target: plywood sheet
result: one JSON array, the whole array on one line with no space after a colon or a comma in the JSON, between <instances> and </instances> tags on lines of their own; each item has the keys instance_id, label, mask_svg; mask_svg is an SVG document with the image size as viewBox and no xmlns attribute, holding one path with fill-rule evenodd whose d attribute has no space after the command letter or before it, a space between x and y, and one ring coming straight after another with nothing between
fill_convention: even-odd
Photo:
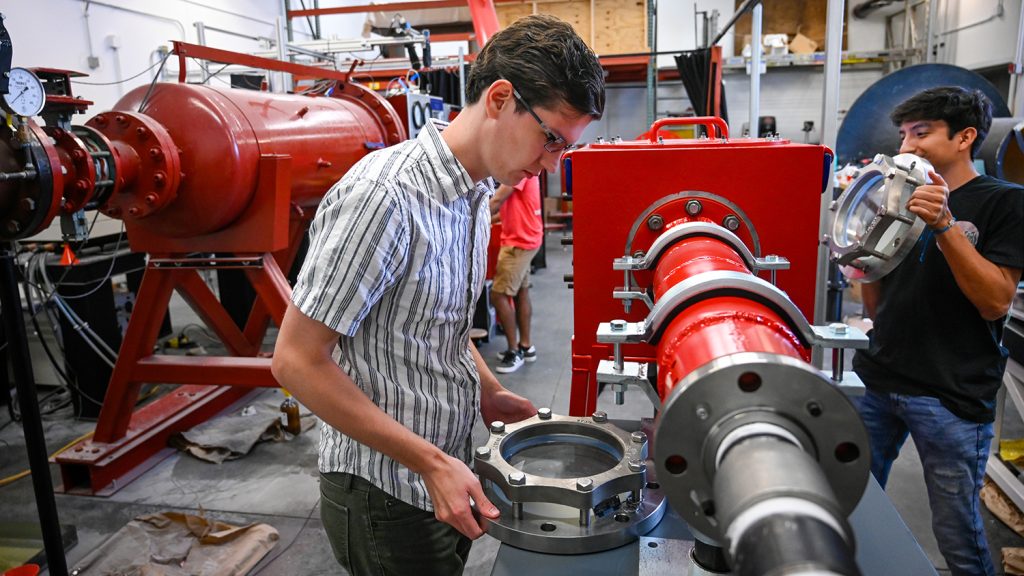
<instances>
[{"instance_id":1,"label":"plywood sheet","mask_svg":"<svg viewBox=\"0 0 1024 576\"><path fill-rule=\"evenodd\" d=\"M799 32L817 43L819 47L824 47L827 22L827 0L788 0L784 2L764 3L762 29L763 34L772 34L785 33L790 40ZM740 54L751 32L751 16L749 12L738 20L735 26L735 53ZM844 17L843 40L843 50L846 50L846 20ZM737 9L744 0L735 0ZM728 21L729 16L723 15L722 22ZM844 2L844 14L846 11L846 2Z\"/></svg>"},{"instance_id":2,"label":"plywood sheet","mask_svg":"<svg viewBox=\"0 0 1024 576\"><path fill-rule=\"evenodd\" d=\"M537 0L520 2L499 2L496 6L500 26L504 28L519 18L532 13L550 14L568 22L592 49L600 55L606 55L647 51L647 0Z\"/></svg>"}]
</instances>

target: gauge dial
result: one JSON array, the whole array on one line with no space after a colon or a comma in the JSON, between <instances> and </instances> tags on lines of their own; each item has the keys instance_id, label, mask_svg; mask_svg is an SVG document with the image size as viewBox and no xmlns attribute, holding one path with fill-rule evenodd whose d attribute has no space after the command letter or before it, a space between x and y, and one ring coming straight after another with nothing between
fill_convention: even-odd
<instances>
[{"instance_id":1,"label":"gauge dial","mask_svg":"<svg viewBox=\"0 0 1024 576\"><path fill-rule=\"evenodd\" d=\"M9 71L9 92L3 95L3 106L12 113L27 117L36 116L42 111L46 100L46 96L42 83L34 73L25 68L15 67Z\"/></svg>"}]
</instances>

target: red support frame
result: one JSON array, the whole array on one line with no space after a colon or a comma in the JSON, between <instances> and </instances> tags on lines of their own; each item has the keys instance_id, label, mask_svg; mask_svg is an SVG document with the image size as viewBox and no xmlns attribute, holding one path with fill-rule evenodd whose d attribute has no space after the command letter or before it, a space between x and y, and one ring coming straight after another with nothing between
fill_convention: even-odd
<instances>
[{"instance_id":1,"label":"red support frame","mask_svg":"<svg viewBox=\"0 0 1024 576\"><path fill-rule=\"evenodd\" d=\"M289 269L297 256L299 241L311 216L288 204L291 157L264 155L260 162L260 181L253 206L229 229L199 238L161 239L136 226L128 231L134 248L151 254L92 439L83 440L54 459L61 467L64 492L109 495L172 453L166 447L169 436L210 419L256 388L279 386L270 371L271 359L260 355L260 348L271 320L280 327L292 293L282 269ZM227 348L228 356L202 356L162 355L153 352L173 291L178 293ZM246 326L241 330L198 273L201 269L242 268L257 294ZM178 389L136 410L141 386L147 383L179 383ZM233 257L198 258L188 255L195 252L229 252Z\"/></svg>"}]
</instances>

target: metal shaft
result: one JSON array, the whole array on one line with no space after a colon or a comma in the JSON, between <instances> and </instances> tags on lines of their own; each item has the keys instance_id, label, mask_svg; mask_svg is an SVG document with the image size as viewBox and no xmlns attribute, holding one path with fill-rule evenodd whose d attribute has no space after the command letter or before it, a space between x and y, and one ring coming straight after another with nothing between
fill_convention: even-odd
<instances>
[{"instance_id":1,"label":"metal shaft","mask_svg":"<svg viewBox=\"0 0 1024 576\"><path fill-rule=\"evenodd\" d=\"M24 321L21 312L21 302L17 289L13 246L6 242L0 251L0 303L3 319L19 402L35 497L47 561L49 574L56 576L67 576L67 569L57 509L53 492L45 441L35 388L35 382L28 349Z\"/></svg>"}]
</instances>

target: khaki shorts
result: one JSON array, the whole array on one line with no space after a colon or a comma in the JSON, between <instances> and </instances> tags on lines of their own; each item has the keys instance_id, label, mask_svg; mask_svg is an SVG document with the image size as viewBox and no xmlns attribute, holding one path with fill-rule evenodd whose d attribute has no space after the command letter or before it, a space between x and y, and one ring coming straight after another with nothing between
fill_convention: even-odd
<instances>
[{"instance_id":1,"label":"khaki shorts","mask_svg":"<svg viewBox=\"0 0 1024 576\"><path fill-rule=\"evenodd\" d=\"M530 268L530 262L539 250L539 248L528 250L512 246L502 246L498 256L496 269L493 281L493 291L510 296L517 295L527 278Z\"/></svg>"}]
</instances>

